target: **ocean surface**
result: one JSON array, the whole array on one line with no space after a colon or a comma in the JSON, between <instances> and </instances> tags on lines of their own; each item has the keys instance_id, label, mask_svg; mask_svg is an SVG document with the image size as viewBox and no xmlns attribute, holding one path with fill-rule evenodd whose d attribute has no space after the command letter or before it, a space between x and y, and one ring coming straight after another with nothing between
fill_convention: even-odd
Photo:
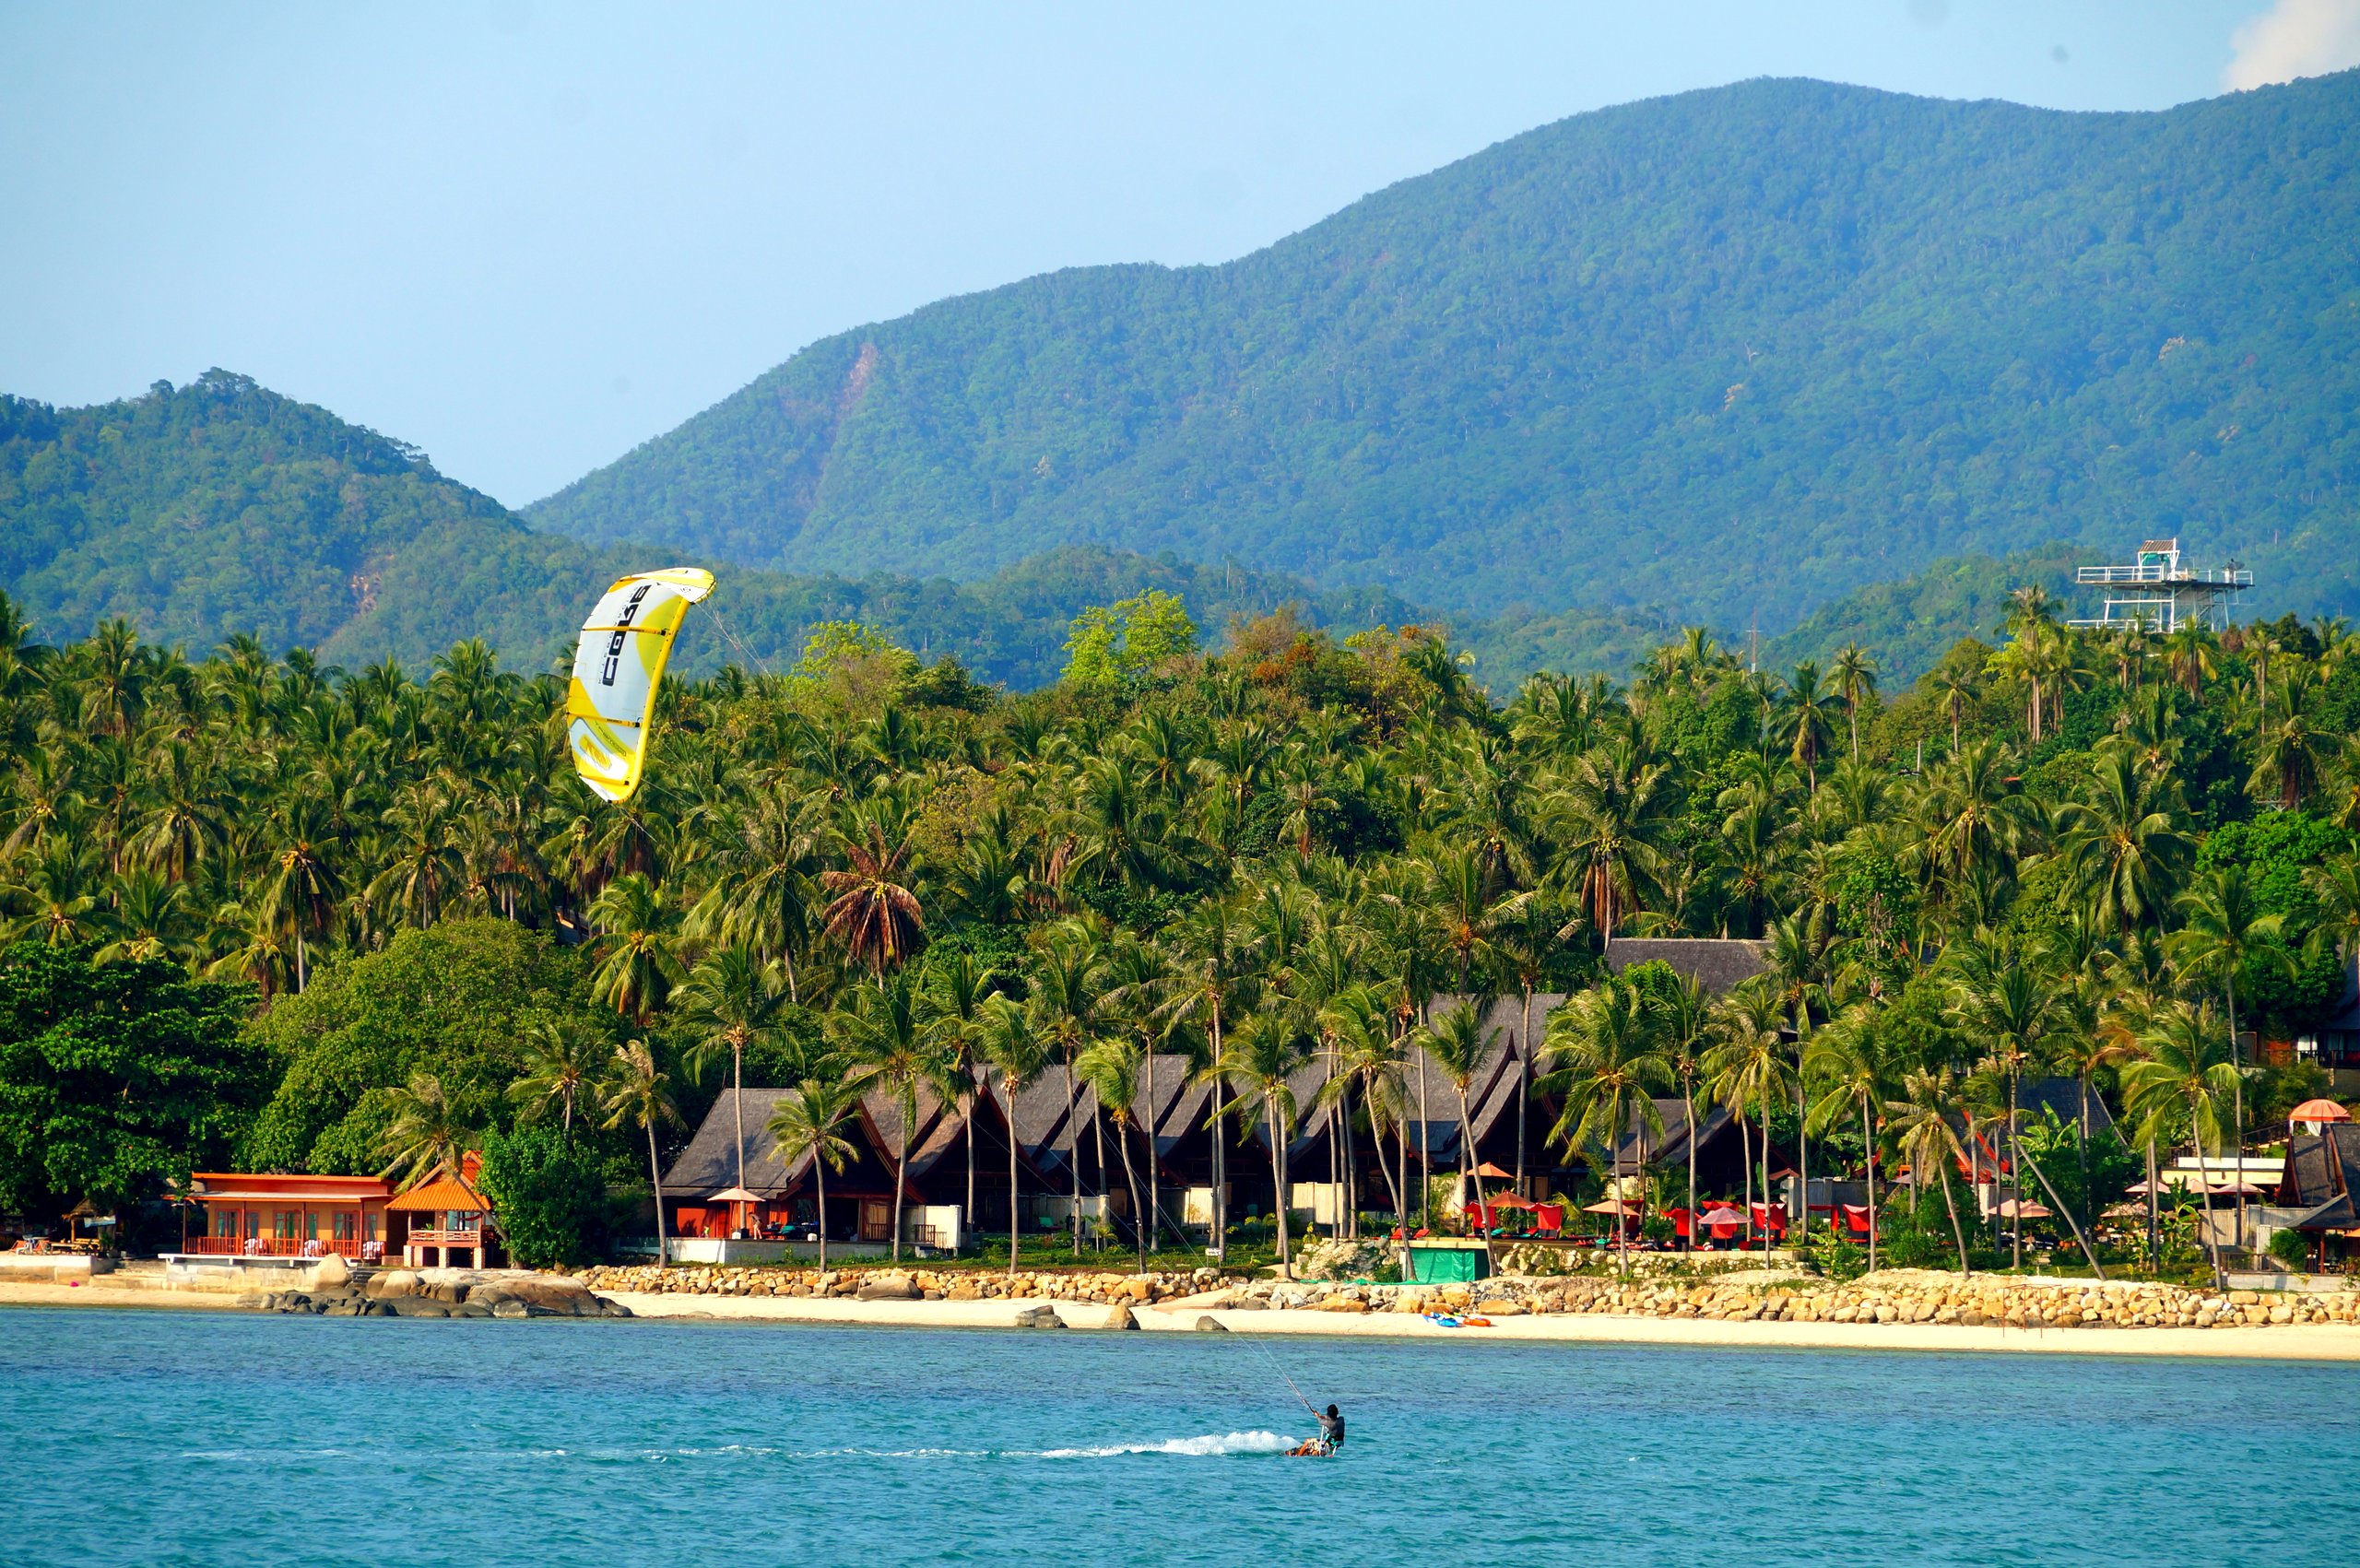
<instances>
[{"instance_id":1,"label":"ocean surface","mask_svg":"<svg viewBox=\"0 0 2360 1568\"><path fill-rule=\"evenodd\" d=\"M203 1313L6 1309L0 1311L0 1553L6 1564L1235 1564L1893 1563L2352 1563L2351 1503L2360 1492L2360 1367L2295 1363L1635 1348L1196 1335L950 1331L636 1322L334 1319ZM1345 1408L1351 1441L1334 1461L1291 1460L1278 1452L1312 1427L1287 1384Z\"/></svg>"}]
</instances>

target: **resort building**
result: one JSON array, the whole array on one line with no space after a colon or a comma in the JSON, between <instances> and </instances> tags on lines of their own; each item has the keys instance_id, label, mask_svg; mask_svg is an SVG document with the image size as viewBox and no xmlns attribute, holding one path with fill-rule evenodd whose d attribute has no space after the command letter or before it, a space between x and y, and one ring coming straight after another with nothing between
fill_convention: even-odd
<instances>
[{"instance_id":1,"label":"resort building","mask_svg":"<svg viewBox=\"0 0 2360 1568\"><path fill-rule=\"evenodd\" d=\"M444 1170L434 1178L399 1194L382 1177L244 1173L200 1173L194 1175L183 1200L192 1218L191 1232L177 1256L194 1262L231 1259L318 1259L333 1254L357 1263L379 1263L394 1257L414 1266L463 1263L480 1267L494 1260L498 1242L490 1206L475 1187L479 1157L469 1150L458 1173Z\"/></svg>"},{"instance_id":2,"label":"resort building","mask_svg":"<svg viewBox=\"0 0 2360 1568\"><path fill-rule=\"evenodd\" d=\"M476 1187L481 1158L471 1149L463 1155L461 1168L456 1173L444 1167L435 1176L394 1197L386 1206L389 1216L396 1217L405 1229L400 1239L403 1260L412 1266L466 1266L479 1268L498 1260L491 1206Z\"/></svg>"},{"instance_id":3,"label":"resort building","mask_svg":"<svg viewBox=\"0 0 2360 1568\"><path fill-rule=\"evenodd\" d=\"M193 1176L186 1198L194 1225L181 1250L185 1256L318 1258L333 1253L357 1262L382 1259L386 1247L394 1190L382 1177L199 1172Z\"/></svg>"}]
</instances>

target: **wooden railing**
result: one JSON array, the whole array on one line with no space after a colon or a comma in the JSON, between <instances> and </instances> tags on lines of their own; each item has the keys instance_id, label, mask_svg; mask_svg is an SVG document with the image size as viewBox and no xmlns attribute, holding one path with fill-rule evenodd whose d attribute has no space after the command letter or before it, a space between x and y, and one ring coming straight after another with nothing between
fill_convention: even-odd
<instances>
[{"instance_id":1,"label":"wooden railing","mask_svg":"<svg viewBox=\"0 0 2360 1568\"><path fill-rule=\"evenodd\" d=\"M452 1230L426 1230L414 1228L407 1232L407 1244L415 1245L478 1247L483 1244L483 1233L480 1229Z\"/></svg>"},{"instance_id":2,"label":"wooden railing","mask_svg":"<svg viewBox=\"0 0 2360 1568\"><path fill-rule=\"evenodd\" d=\"M191 1255L236 1256L295 1257L325 1256L330 1253L355 1259L361 1257L368 1244L358 1238L305 1238L269 1236L249 1238L207 1235L190 1238L185 1250Z\"/></svg>"}]
</instances>

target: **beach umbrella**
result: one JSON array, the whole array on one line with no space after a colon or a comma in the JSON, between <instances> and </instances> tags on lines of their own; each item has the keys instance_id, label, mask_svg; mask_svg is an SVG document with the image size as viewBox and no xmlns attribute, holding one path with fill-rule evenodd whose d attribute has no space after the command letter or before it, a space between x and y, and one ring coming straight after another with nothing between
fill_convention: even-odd
<instances>
[{"instance_id":1,"label":"beach umbrella","mask_svg":"<svg viewBox=\"0 0 2360 1568\"><path fill-rule=\"evenodd\" d=\"M1746 1216L1736 1208L1726 1205L1722 1205L1707 1209L1698 1217L1699 1222L1710 1226L1723 1226L1742 1225L1747 1222Z\"/></svg>"},{"instance_id":2,"label":"beach umbrella","mask_svg":"<svg viewBox=\"0 0 2360 1568\"><path fill-rule=\"evenodd\" d=\"M1508 1209L1531 1209L1539 1207L1535 1202L1512 1194L1491 1197L1488 1201L1490 1208Z\"/></svg>"},{"instance_id":3,"label":"beach umbrella","mask_svg":"<svg viewBox=\"0 0 2360 1568\"><path fill-rule=\"evenodd\" d=\"M1607 1199L1583 1208L1583 1212L1587 1213L1622 1217L1628 1217L1644 1212L1638 1208L1616 1199Z\"/></svg>"},{"instance_id":4,"label":"beach umbrella","mask_svg":"<svg viewBox=\"0 0 2360 1568\"><path fill-rule=\"evenodd\" d=\"M2053 1218L2053 1211L2036 1201L2010 1198L2002 1201L1998 1207L1998 1212L2004 1218L2034 1220Z\"/></svg>"},{"instance_id":5,"label":"beach umbrella","mask_svg":"<svg viewBox=\"0 0 2360 1568\"><path fill-rule=\"evenodd\" d=\"M1476 1168L1475 1174L1485 1179L1501 1180L1513 1180L1513 1173L1503 1169L1489 1161L1484 1161Z\"/></svg>"},{"instance_id":6,"label":"beach umbrella","mask_svg":"<svg viewBox=\"0 0 2360 1568\"><path fill-rule=\"evenodd\" d=\"M706 1202L726 1202L736 1205L761 1202L761 1197L740 1186L733 1186L723 1191L708 1196ZM732 1229L744 1229L744 1215L740 1211Z\"/></svg>"}]
</instances>

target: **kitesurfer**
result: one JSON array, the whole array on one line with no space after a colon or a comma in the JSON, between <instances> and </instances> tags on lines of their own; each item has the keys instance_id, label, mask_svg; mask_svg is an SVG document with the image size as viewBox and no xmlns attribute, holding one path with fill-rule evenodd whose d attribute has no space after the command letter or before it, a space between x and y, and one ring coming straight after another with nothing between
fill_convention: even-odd
<instances>
[{"instance_id":1,"label":"kitesurfer","mask_svg":"<svg viewBox=\"0 0 2360 1568\"><path fill-rule=\"evenodd\" d=\"M1337 1405L1331 1402L1318 1417L1321 1441L1330 1452L1339 1449L1344 1443L1346 1433L1345 1421Z\"/></svg>"}]
</instances>

